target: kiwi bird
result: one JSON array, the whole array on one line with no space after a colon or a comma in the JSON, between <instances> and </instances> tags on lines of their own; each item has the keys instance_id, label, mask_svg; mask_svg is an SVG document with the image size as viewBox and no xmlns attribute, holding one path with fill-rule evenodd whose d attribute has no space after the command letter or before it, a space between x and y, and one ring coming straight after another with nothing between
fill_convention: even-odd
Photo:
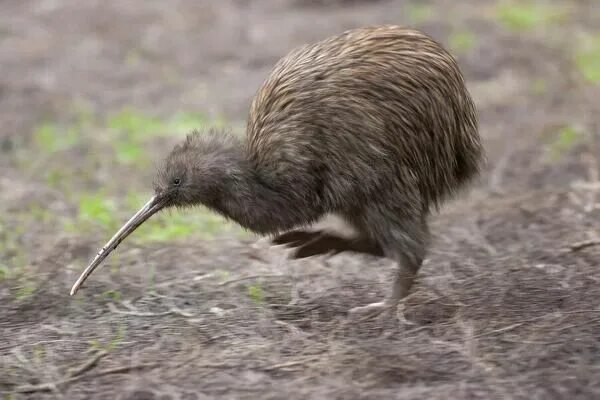
<instances>
[{"instance_id":1,"label":"kiwi bird","mask_svg":"<svg viewBox=\"0 0 600 400\"><path fill-rule=\"evenodd\" d=\"M475 107L456 61L439 43L421 31L395 26L377 26L352 29L315 43L298 47L278 61L252 100L244 139L214 128L192 132L168 154L156 176L153 196L113 237L100 251L72 288L71 296L99 264L132 232L155 213L165 208L203 205L253 232L270 236L274 243L289 246L297 258L318 254L353 251L391 259L397 264L390 292L382 301L352 309L352 313L376 314L396 307L409 292L428 249L429 238L428 219L431 213L479 174L484 158ZM353 230L351 235L341 235L319 226L329 215L338 218Z\"/></svg>"}]
</instances>

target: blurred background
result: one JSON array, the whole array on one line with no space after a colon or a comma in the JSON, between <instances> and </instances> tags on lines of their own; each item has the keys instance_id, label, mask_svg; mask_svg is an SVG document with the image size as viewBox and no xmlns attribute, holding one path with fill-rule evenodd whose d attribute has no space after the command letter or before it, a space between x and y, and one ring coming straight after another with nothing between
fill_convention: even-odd
<instances>
[{"instance_id":1,"label":"blurred background","mask_svg":"<svg viewBox=\"0 0 600 400\"><path fill-rule=\"evenodd\" d=\"M0 389L7 399L30 398L247 398L447 398L450 389L459 398L528 398L533 393L598 393L599 370L598 315L577 310L598 308L599 216L600 92L600 6L596 0L468 0L464 1L320 0L145 1L3 0L0 4L0 358ZM294 48L358 26L398 23L420 29L447 47L457 58L476 103L489 160L484 176L462 200L451 203L434 222L436 241L403 325L350 327L341 323L348 308L376 300L384 293L391 264L344 254L329 260L282 261L283 253L251 246L256 238L203 209L161 214L137 230L90 279L76 298L68 298L68 289L99 247L152 195L152 179L157 164L191 129L217 125L243 135L250 100L277 60ZM482 343L465 340L514 325L504 336ZM527 331L526 319L546 315L549 319ZM82 371L76 369L90 357L95 361ZM567 348L576 336L582 348Z\"/></svg>"}]
</instances>

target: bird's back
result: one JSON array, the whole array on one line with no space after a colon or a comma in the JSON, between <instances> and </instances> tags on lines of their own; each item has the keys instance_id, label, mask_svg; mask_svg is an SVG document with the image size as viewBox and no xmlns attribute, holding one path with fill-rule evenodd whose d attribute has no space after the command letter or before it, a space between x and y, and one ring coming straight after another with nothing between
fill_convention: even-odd
<instances>
[{"instance_id":1,"label":"bird's back","mask_svg":"<svg viewBox=\"0 0 600 400\"><path fill-rule=\"evenodd\" d=\"M278 62L253 99L247 126L249 158L257 171L273 181L302 180L309 175L318 177L314 182L326 202L335 203L354 196L356 200L378 193L387 188L415 184L427 202L436 204L477 173L483 154L477 130L475 109L455 60L439 44L420 32L395 26L385 26L352 30L317 43L296 48Z\"/></svg>"}]
</instances>

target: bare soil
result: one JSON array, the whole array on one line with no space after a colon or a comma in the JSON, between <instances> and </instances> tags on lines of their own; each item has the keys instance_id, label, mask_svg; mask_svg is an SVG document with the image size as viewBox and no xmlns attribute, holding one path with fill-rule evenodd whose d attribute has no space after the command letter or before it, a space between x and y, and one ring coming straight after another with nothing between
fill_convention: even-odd
<instances>
[{"instance_id":1,"label":"bare soil","mask_svg":"<svg viewBox=\"0 0 600 400\"><path fill-rule=\"evenodd\" d=\"M6 399L508 399L600 399L600 87L584 79L575 62L577 49L586 33L598 33L600 13L593 0L537 2L543 5L567 7L566 18L524 31L510 30L497 18L497 1L393 1L266 1L129 1L23 0L2 2L0 17L0 365L0 391ZM233 129L242 128L251 97L276 61L294 47L352 27L387 23L416 26L449 46L454 33L468 30L475 41L456 53L477 105L489 160L484 174L472 189L450 203L431 221L435 240L416 286L394 319L353 322L347 315L348 308L379 300L387 291L393 266L389 261L349 254L295 261L285 259L285 250L256 245L254 239L225 232L212 238L124 243L104 267L98 270L75 298L68 295L71 284L110 232L99 227L85 234L62 230L62 223L77 214L76 193L105 188L108 197L121 198L129 187L148 194L154 169L120 165L104 147L85 141L59 156L40 153L34 145L35 128L47 121L70 122L83 104L99 119L130 106L164 119L181 110L198 110L212 117L222 116ZM149 138L142 149L157 161L180 137ZM49 183L43 172L58 166L64 173L59 189ZM110 141L99 129L93 143ZM564 133L566 128L578 133L576 139Z\"/></svg>"}]
</instances>

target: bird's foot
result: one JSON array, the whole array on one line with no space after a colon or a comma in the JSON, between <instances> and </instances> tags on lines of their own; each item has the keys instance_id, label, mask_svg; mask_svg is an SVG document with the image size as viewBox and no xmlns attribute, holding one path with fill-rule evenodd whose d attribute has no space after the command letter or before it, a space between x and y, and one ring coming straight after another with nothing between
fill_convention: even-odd
<instances>
[{"instance_id":1,"label":"bird's foot","mask_svg":"<svg viewBox=\"0 0 600 400\"><path fill-rule=\"evenodd\" d=\"M349 310L349 316L354 319L358 319L360 321L371 319L383 315L391 315L397 308L398 302L383 301L369 304L365 306L357 307L353 308Z\"/></svg>"}]
</instances>

